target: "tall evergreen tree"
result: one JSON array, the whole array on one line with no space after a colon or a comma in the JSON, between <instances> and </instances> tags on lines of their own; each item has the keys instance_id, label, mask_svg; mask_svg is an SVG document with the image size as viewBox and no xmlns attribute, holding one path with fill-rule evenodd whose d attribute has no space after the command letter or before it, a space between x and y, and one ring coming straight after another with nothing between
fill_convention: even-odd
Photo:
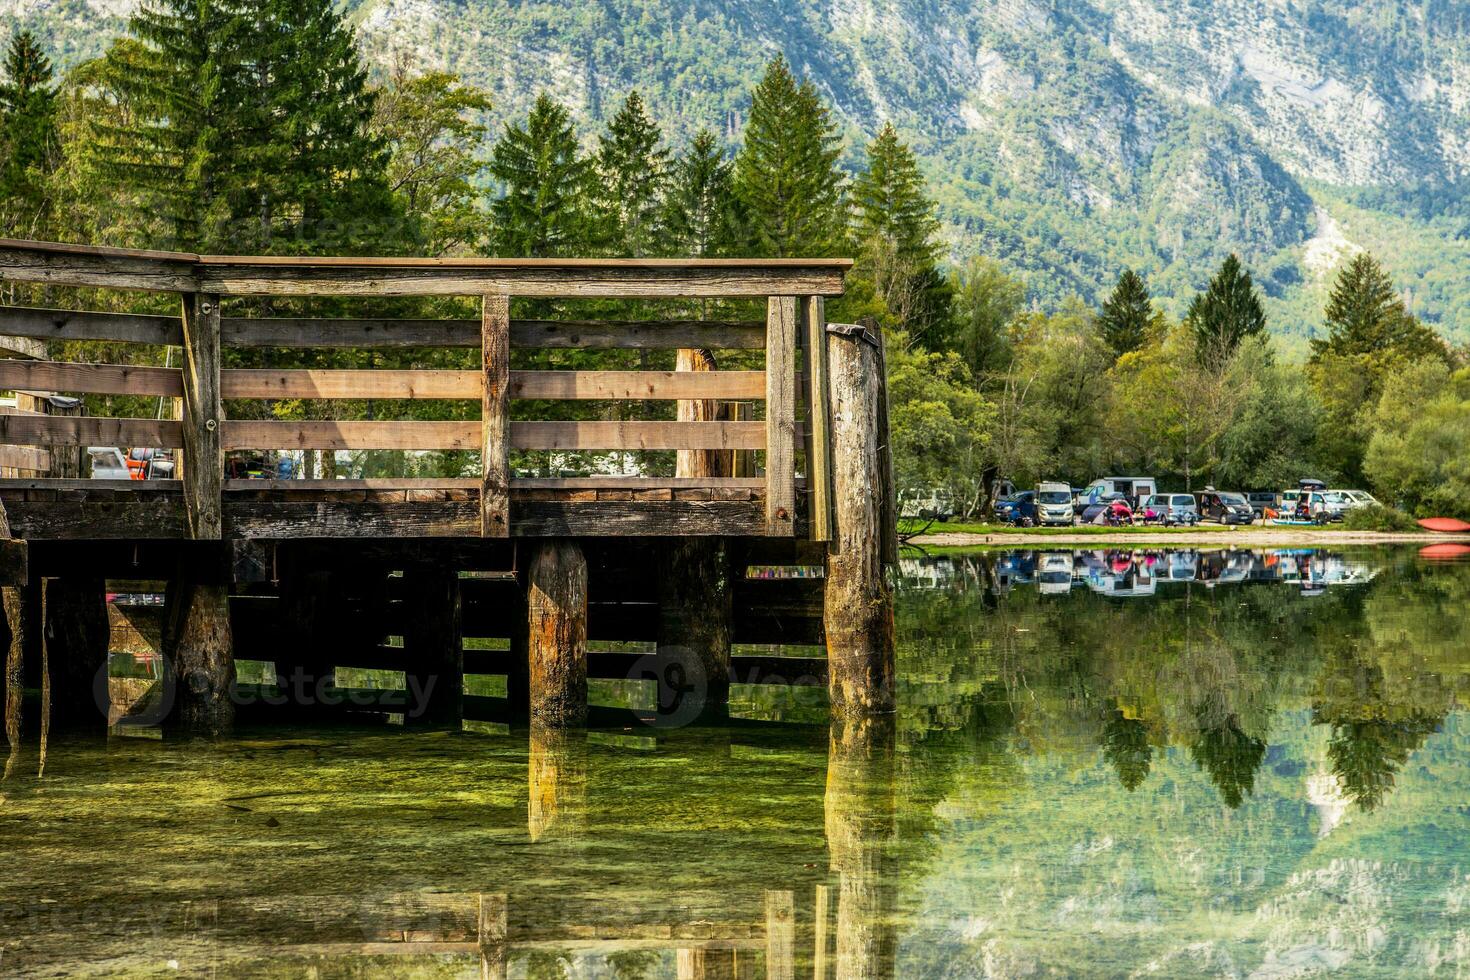
<instances>
[{"instance_id":1,"label":"tall evergreen tree","mask_svg":"<svg viewBox=\"0 0 1470 980\"><path fill-rule=\"evenodd\" d=\"M892 124L888 122L867 148L868 167L853 183L854 232L864 268L859 271L872 277L874 287L891 313L898 317L911 337L924 338L947 320L951 297L949 284L938 268L942 250L937 237L940 227L911 147L901 142Z\"/></svg>"},{"instance_id":2,"label":"tall evergreen tree","mask_svg":"<svg viewBox=\"0 0 1470 980\"><path fill-rule=\"evenodd\" d=\"M567 109L543 92L537 99L524 125L507 123L503 135L493 148L489 171L503 187L502 196L491 205L495 225L492 235L496 255L510 257L556 257L584 251L590 238L588 204L592 166L581 154Z\"/></svg>"},{"instance_id":3,"label":"tall evergreen tree","mask_svg":"<svg viewBox=\"0 0 1470 980\"><path fill-rule=\"evenodd\" d=\"M730 256L740 250L742 221L733 182L733 165L725 156L712 132L702 129L694 138L687 152L673 163L662 219L670 254L699 257Z\"/></svg>"},{"instance_id":4,"label":"tall evergreen tree","mask_svg":"<svg viewBox=\"0 0 1470 980\"><path fill-rule=\"evenodd\" d=\"M21 31L12 36L4 62L4 80L0 84L0 230L10 237L38 237L48 210L46 178L57 164L56 92L52 64L30 31Z\"/></svg>"},{"instance_id":5,"label":"tall evergreen tree","mask_svg":"<svg viewBox=\"0 0 1470 980\"><path fill-rule=\"evenodd\" d=\"M1232 253L1225 259L1205 292L1198 294L1191 303L1185 321L1195 336L1197 353L1202 362L1220 368L1228 361L1241 341L1247 337L1265 335L1266 317L1261 300L1250 275L1242 266L1237 256Z\"/></svg>"},{"instance_id":6,"label":"tall evergreen tree","mask_svg":"<svg viewBox=\"0 0 1470 980\"><path fill-rule=\"evenodd\" d=\"M660 247L662 200L667 185L669 165L668 152L660 144L659 131L647 114L640 95L635 89L629 95L610 123L607 132L599 137L596 165L597 176L595 202L598 235L604 250L617 256L642 257L652 255Z\"/></svg>"},{"instance_id":7,"label":"tall evergreen tree","mask_svg":"<svg viewBox=\"0 0 1470 980\"><path fill-rule=\"evenodd\" d=\"M1118 357L1143 347L1156 323L1156 316L1149 293L1142 278L1130 269L1125 269L1120 275L1110 296L1104 303L1098 321L1100 331L1104 340Z\"/></svg>"},{"instance_id":8,"label":"tall evergreen tree","mask_svg":"<svg viewBox=\"0 0 1470 980\"><path fill-rule=\"evenodd\" d=\"M770 64L754 92L742 147L736 159L734 176L736 192L747 214L752 248L760 255L779 257L834 255L843 249L847 226L846 181L837 164L841 144L829 112L810 80L797 81L784 57L778 55Z\"/></svg>"},{"instance_id":9,"label":"tall evergreen tree","mask_svg":"<svg viewBox=\"0 0 1470 980\"><path fill-rule=\"evenodd\" d=\"M381 249L394 233L383 143L369 131L374 104L351 32L328 0L150 0L130 19L129 30L142 44L114 46L107 77L118 98L133 108L131 126L103 128L105 170L130 188L145 190L145 204L171 221L176 246L207 251L326 252Z\"/></svg>"},{"instance_id":10,"label":"tall evergreen tree","mask_svg":"<svg viewBox=\"0 0 1470 980\"><path fill-rule=\"evenodd\" d=\"M1374 355L1392 352L1411 359L1422 357L1448 358L1449 351L1442 340L1408 311L1388 275L1370 254L1361 251L1339 273L1325 310L1328 338L1311 340L1314 363L1326 355Z\"/></svg>"}]
</instances>

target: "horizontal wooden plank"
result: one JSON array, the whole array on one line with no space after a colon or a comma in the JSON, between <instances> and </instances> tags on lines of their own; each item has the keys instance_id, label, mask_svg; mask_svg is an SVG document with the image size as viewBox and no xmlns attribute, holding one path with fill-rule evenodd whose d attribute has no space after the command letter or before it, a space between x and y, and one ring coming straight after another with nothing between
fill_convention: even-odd
<instances>
[{"instance_id":1,"label":"horizontal wooden plank","mask_svg":"<svg viewBox=\"0 0 1470 980\"><path fill-rule=\"evenodd\" d=\"M286 491L291 492L316 491L328 492L417 490L479 490L481 482L477 479L402 478L384 478L344 479L297 479L293 480L239 479L226 480L224 486L226 491Z\"/></svg>"},{"instance_id":2,"label":"horizontal wooden plank","mask_svg":"<svg viewBox=\"0 0 1470 980\"><path fill-rule=\"evenodd\" d=\"M596 476L569 478L516 478L511 481L512 489L537 490L595 490L616 489L639 490L653 489L728 488L763 489L765 485L764 478L718 477L651 477L629 476Z\"/></svg>"},{"instance_id":3,"label":"horizontal wooden plank","mask_svg":"<svg viewBox=\"0 0 1470 980\"><path fill-rule=\"evenodd\" d=\"M0 415L0 443L31 445L64 445L177 448L182 444L180 424L173 420L161 420L95 417L43 416L36 417Z\"/></svg>"},{"instance_id":4,"label":"horizontal wooden plank","mask_svg":"<svg viewBox=\"0 0 1470 980\"><path fill-rule=\"evenodd\" d=\"M480 423L475 421L260 421L233 420L222 423L222 444L225 451L244 449L293 449L478 450L480 446Z\"/></svg>"},{"instance_id":5,"label":"horizontal wooden plank","mask_svg":"<svg viewBox=\"0 0 1470 980\"><path fill-rule=\"evenodd\" d=\"M765 442L765 425L758 422L644 422L530 421L511 423L511 443L514 448L537 450L653 450L684 449L763 449Z\"/></svg>"},{"instance_id":6,"label":"horizontal wooden plank","mask_svg":"<svg viewBox=\"0 0 1470 980\"><path fill-rule=\"evenodd\" d=\"M703 501L564 502L550 501L517 501L513 497L511 511L511 534L522 536L679 536L760 535L765 533L764 508L761 502Z\"/></svg>"},{"instance_id":7,"label":"horizontal wooden plank","mask_svg":"<svg viewBox=\"0 0 1470 980\"><path fill-rule=\"evenodd\" d=\"M63 244L0 239L0 281L25 282L70 286L173 292L198 291L197 257L189 254L133 251Z\"/></svg>"},{"instance_id":8,"label":"horizontal wooden plank","mask_svg":"<svg viewBox=\"0 0 1470 980\"><path fill-rule=\"evenodd\" d=\"M519 399L756 399L765 397L764 371L685 372L672 371L512 371L509 395Z\"/></svg>"},{"instance_id":9,"label":"horizontal wooden plank","mask_svg":"<svg viewBox=\"0 0 1470 980\"><path fill-rule=\"evenodd\" d=\"M225 317L221 320L222 341L225 346L299 348L402 348L435 347L476 348L481 347L481 321L465 319L336 319L280 318L254 319ZM759 321L626 320L511 320L511 346L524 348L663 349L694 347L717 350L764 348L764 323Z\"/></svg>"},{"instance_id":10,"label":"horizontal wooden plank","mask_svg":"<svg viewBox=\"0 0 1470 980\"><path fill-rule=\"evenodd\" d=\"M182 396L182 372L178 368L5 359L0 361L0 389L150 396Z\"/></svg>"},{"instance_id":11,"label":"horizontal wooden plank","mask_svg":"<svg viewBox=\"0 0 1470 980\"><path fill-rule=\"evenodd\" d=\"M179 479L155 480L145 480L66 478L0 478L0 496L9 491L34 490L134 491L143 495L170 492L181 493L182 483Z\"/></svg>"},{"instance_id":12,"label":"horizontal wooden plank","mask_svg":"<svg viewBox=\"0 0 1470 980\"><path fill-rule=\"evenodd\" d=\"M181 319L177 316L160 316L62 310L3 306L0 310L0 332L48 341L105 341L178 346L182 344Z\"/></svg>"},{"instance_id":13,"label":"horizontal wooden plank","mask_svg":"<svg viewBox=\"0 0 1470 980\"><path fill-rule=\"evenodd\" d=\"M43 341L29 337L0 333L0 354L31 359L45 359L47 355L47 344Z\"/></svg>"},{"instance_id":14,"label":"horizontal wooden plank","mask_svg":"<svg viewBox=\"0 0 1470 980\"><path fill-rule=\"evenodd\" d=\"M479 371L427 370L312 370L228 369L221 372L222 398L231 399L480 399L483 374Z\"/></svg>"},{"instance_id":15,"label":"horizontal wooden plank","mask_svg":"<svg viewBox=\"0 0 1470 980\"><path fill-rule=\"evenodd\" d=\"M30 446L12 445L0 445L0 467L44 471L50 470L51 456L48 451Z\"/></svg>"}]
</instances>

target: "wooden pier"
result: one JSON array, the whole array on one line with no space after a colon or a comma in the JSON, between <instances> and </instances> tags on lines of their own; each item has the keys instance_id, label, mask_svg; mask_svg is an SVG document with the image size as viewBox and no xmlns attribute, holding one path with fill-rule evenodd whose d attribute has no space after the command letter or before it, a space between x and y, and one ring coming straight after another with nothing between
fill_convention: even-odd
<instances>
[{"instance_id":1,"label":"wooden pier","mask_svg":"<svg viewBox=\"0 0 1470 980\"><path fill-rule=\"evenodd\" d=\"M0 240L0 279L49 307L0 307L0 344L19 355L0 361L0 389L20 392L136 396L174 407L164 418L113 418L0 408L0 497L0 575L9 630L7 723L20 726L18 686L44 689L48 715L96 721L98 650L106 660L106 580L168 582L156 643L176 678L167 721L193 732L222 732L233 720L234 658L272 661L282 682L290 672L318 682L342 665L403 670L408 686L431 692L415 721L455 725L463 714L465 672L505 673L509 708L546 725L578 725L588 717L586 679L648 666L619 653L589 652L589 641L641 640L656 644L653 670L679 673L704 718L722 713L732 679L821 676L839 714L883 713L893 708L892 605L884 570L896 551L881 338L876 327L827 324L823 301L841 293L848 260L565 260L221 257ZM226 479L226 454L237 451L383 450L473 451L480 473L456 479ZM231 419L231 401L396 401L403 398L478 403L478 418L439 421ZM257 366L275 351L389 349L437 352L479 349L478 369L333 369ZM675 475L517 476L512 454L534 452L674 453ZM175 480L88 480L80 450L91 445L175 449ZM527 370L517 352L677 350L676 370ZM477 319L260 315L323 303L390 307L413 297L478 298ZM42 360L42 345L69 340L178 348L177 368ZM677 403L675 419L643 420L612 411L593 421L534 417L538 407L568 401ZM545 319L554 301L638 300L638 309L673 308L671 320ZM55 309L80 293L98 307L138 292L178 294L177 316ZM826 658L731 658L732 643L825 644ZM715 320L689 316L707 303L734 300L763 318ZM822 577L751 578L752 566L821 567ZM46 601L77 629L37 629ZM465 650L465 637L501 638L501 651Z\"/></svg>"}]
</instances>

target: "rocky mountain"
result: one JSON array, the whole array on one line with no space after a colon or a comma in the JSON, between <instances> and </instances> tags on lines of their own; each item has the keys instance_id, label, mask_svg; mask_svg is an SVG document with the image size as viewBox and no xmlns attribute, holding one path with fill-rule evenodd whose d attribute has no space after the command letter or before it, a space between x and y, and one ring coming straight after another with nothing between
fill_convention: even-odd
<instances>
[{"instance_id":1,"label":"rocky mountain","mask_svg":"<svg viewBox=\"0 0 1470 980\"><path fill-rule=\"evenodd\" d=\"M1275 329L1299 348L1318 322L1324 284L1343 255L1363 246L1382 256L1419 313L1461 341L1470 337L1470 5L1462 0L1012 0L585 0L576 4L539 0L346 0L372 60L385 64L398 57L458 72L493 91L499 119L516 115L545 87L573 106L590 131L630 88L637 86L678 142L706 125L736 140L752 82L770 57L781 50L833 103L849 137L851 162L860 164L862 143L883 120L892 119L923 155L957 258L978 249L997 255L1026 276L1043 304L1072 291L1094 300L1126 263L1142 270L1176 313L1226 251L1239 250L1268 291ZM93 55L120 26L130 0L0 0L0 25L27 23L49 37L63 63Z\"/></svg>"}]
</instances>

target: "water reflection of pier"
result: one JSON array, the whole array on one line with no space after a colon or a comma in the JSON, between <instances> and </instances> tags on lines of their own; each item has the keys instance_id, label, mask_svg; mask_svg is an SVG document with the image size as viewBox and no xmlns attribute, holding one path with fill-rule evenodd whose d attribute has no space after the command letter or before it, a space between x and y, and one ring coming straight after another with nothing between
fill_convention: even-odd
<instances>
[{"instance_id":1,"label":"water reflection of pier","mask_svg":"<svg viewBox=\"0 0 1470 980\"><path fill-rule=\"evenodd\" d=\"M906 558L900 561L900 581L910 589L979 587L999 596L1019 586L1034 587L1043 595L1059 595L1082 589L1117 598L1149 596L1175 585L1198 584L1207 588L1248 583L1271 583L1293 586L1310 596L1331 587L1357 585L1371 581L1380 570L1373 561L1323 549L1298 548L1292 549L1100 548L1064 550L1017 549L976 555Z\"/></svg>"}]
</instances>

